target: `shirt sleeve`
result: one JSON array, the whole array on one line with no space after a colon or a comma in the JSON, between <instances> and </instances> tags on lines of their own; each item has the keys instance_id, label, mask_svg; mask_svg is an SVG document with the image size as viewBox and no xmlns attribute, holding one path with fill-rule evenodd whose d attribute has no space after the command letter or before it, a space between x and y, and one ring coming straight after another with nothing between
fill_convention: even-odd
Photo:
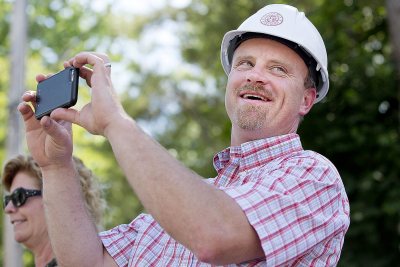
<instances>
[{"instance_id":1,"label":"shirt sleeve","mask_svg":"<svg viewBox=\"0 0 400 267\"><path fill-rule=\"evenodd\" d=\"M253 226L259 237L266 257L267 266L292 265L311 253L316 258L326 257L323 262L332 262L334 266L339 258L341 248L343 244L344 235L349 225L349 210L347 197L339 175L333 165L312 159L299 159L285 162L273 170L260 168L253 172L246 174L246 182L239 186L221 188L238 203L248 218L249 223Z\"/></svg>"},{"instance_id":2,"label":"shirt sleeve","mask_svg":"<svg viewBox=\"0 0 400 267\"><path fill-rule=\"evenodd\" d=\"M129 261L132 251L133 245L136 239L137 234L145 215L141 214L134 220L129 224L125 224L119 225L109 230L99 233L99 237L101 238L103 244L107 251L120 267L124 266L128 266Z\"/></svg>"}]
</instances>

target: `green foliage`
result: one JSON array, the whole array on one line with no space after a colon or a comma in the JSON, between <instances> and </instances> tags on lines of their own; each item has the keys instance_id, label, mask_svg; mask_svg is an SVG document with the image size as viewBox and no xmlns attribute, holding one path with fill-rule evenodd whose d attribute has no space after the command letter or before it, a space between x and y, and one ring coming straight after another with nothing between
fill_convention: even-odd
<instances>
[{"instance_id":1,"label":"green foliage","mask_svg":"<svg viewBox=\"0 0 400 267\"><path fill-rule=\"evenodd\" d=\"M124 106L129 114L133 117L176 157L189 167L205 177L215 176L212 166L212 156L218 151L229 145L230 127L223 103L226 77L220 64L220 43L225 32L236 28L247 16L267 3L260 0L192 0L189 6L180 9L169 6L147 15L131 17L113 15L108 7L100 12L93 9L89 1L35 0L28 3L29 31L27 75L28 89L36 88L35 75L41 72L45 73L59 71L64 60L81 50L113 51L111 55L115 61L124 61L129 56L128 47L124 42L138 39L171 21L180 26L176 33L183 61L166 73L146 68L147 58L131 60L127 67L132 74L126 89L120 91ZM399 129L399 82L396 78L387 28L386 11L383 1L366 0L362 1L291 0L267 2L292 4L305 12L321 32L328 50L330 79L331 84L327 99L314 107L302 124L299 131L305 148L320 152L334 162L342 176L351 203L351 225L345 241L339 266L395 266L400 260L399 244L400 196L399 168L400 164ZM128 222L143 209L129 186L116 162L109 145L102 137L95 137L74 126L74 151L99 177L105 188L105 195L109 206L105 220L105 228ZM0 71L7 74L9 63L7 57L9 50L8 32L12 2L1 0L0 14L4 19L0 23ZM7 131L5 122L7 114L0 113L0 160L4 159L4 144ZM0 78L0 107L7 106L8 76L3 74ZM82 105L89 100L89 90L81 85L78 105ZM141 43L145 55L150 54L156 47ZM28 254L24 262L32 265L32 258ZM121 41L123 48L114 48Z\"/></svg>"},{"instance_id":2,"label":"green foliage","mask_svg":"<svg viewBox=\"0 0 400 267\"><path fill-rule=\"evenodd\" d=\"M42 0L38 1L31 1L27 9L29 20L30 53L41 58L43 63L46 67L53 68L55 64L59 68L59 64L69 57L82 50L94 49L103 42L102 38L107 31L108 27L105 19L106 13L100 14L92 10L90 1L62 0Z\"/></svg>"}]
</instances>

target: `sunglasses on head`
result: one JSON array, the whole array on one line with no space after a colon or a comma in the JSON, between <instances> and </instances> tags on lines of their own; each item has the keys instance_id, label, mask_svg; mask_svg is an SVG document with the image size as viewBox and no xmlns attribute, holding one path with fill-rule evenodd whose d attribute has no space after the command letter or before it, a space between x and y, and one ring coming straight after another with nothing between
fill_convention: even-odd
<instances>
[{"instance_id":1,"label":"sunglasses on head","mask_svg":"<svg viewBox=\"0 0 400 267\"><path fill-rule=\"evenodd\" d=\"M5 208L11 200L13 204L16 207L20 207L24 205L26 201L29 197L37 196L41 196L42 192L43 191L39 190L25 189L21 187L14 190L12 194L9 195L5 195L3 201L3 206L4 210Z\"/></svg>"}]
</instances>

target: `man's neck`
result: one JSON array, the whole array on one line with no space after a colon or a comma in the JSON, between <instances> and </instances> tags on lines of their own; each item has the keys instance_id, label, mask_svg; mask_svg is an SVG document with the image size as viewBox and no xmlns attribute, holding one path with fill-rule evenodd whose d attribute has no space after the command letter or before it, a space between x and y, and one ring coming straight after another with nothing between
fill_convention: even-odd
<instances>
[{"instance_id":1,"label":"man's neck","mask_svg":"<svg viewBox=\"0 0 400 267\"><path fill-rule=\"evenodd\" d=\"M231 146L239 146L244 143L252 141L264 139L276 136L279 136L291 133L296 133L297 129L297 128L292 129L288 131L282 132L270 132L268 133L264 131L260 130L261 131L251 130L247 131L242 129L236 129L232 126L231 133Z\"/></svg>"}]
</instances>

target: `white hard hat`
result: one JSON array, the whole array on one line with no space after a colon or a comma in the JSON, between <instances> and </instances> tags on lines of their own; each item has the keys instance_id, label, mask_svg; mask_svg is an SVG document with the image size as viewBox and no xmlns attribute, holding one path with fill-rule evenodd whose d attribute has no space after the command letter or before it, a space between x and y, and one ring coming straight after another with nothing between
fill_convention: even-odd
<instances>
[{"instance_id":1,"label":"white hard hat","mask_svg":"<svg viewBox=\"0 0 400 267\"><path fill-rule=\"evenodd\" d=\"M309 68L311 67L316 73L317 96L315 102L316 103L323 99L327 94L329 87L329 79L327 67L327 54L323 39L318 31L312 23L308 20L303 12L299 12L296 8L288 5L280 4L274 4L266 6L248 18L240 25L238 29L227 32L224 36L221 46L221 60L225 73L228 75L231 69L231 62L234 51L240 43L248 39L263 35L268 35L267 37L283 43L295 50L303 59ZM310 60L315 62L311 64Z\"/></svg>"}]
</instances>

